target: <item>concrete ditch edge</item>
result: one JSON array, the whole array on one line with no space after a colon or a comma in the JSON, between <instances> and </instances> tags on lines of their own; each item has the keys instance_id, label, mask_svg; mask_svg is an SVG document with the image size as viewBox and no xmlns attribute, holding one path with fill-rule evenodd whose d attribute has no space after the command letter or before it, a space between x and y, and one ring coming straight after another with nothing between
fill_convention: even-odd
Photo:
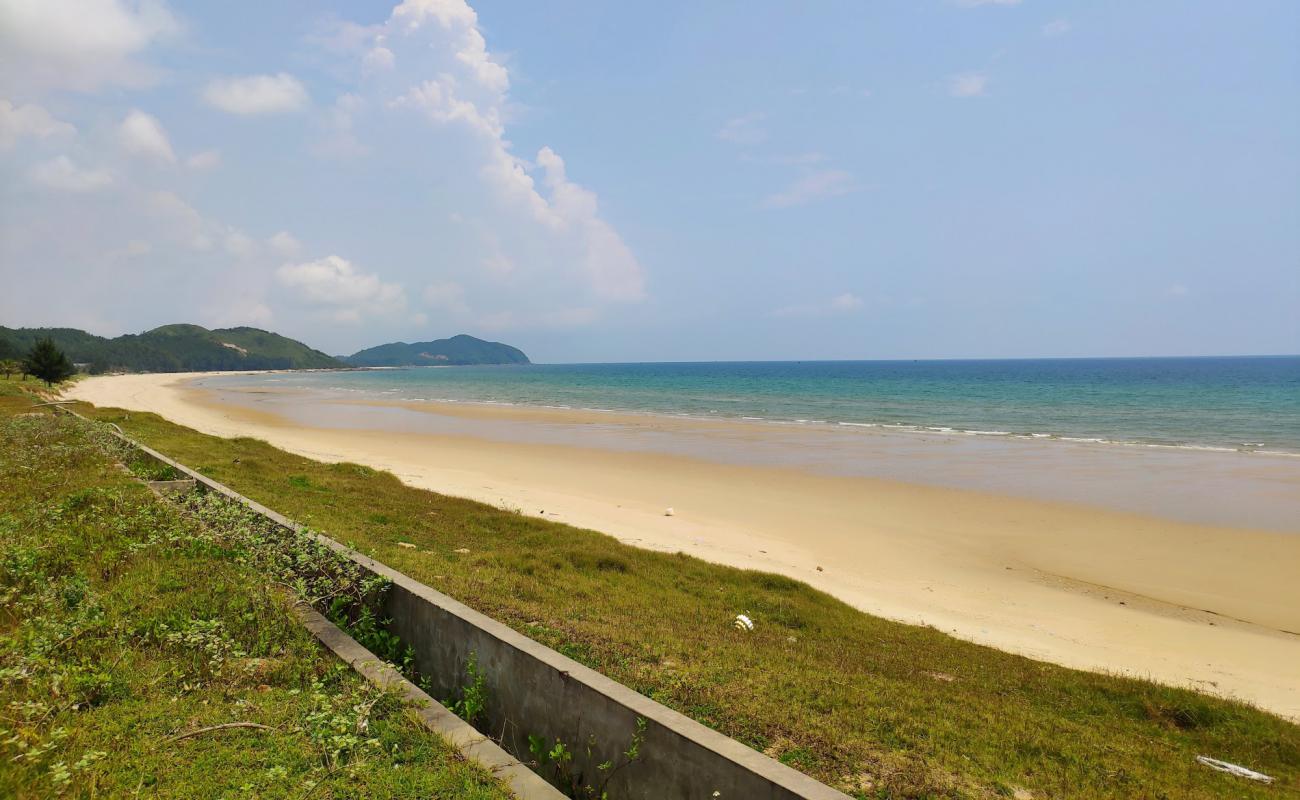
<instances>
[{"instance_id":1,"label":"concrete ditch edge","mask_svg":"<svg viewBox=\"0 0 1300 800\"><path fill-rule=\"evenodd\" d=\"M321 534L312 531L265 506L131 438L117 428L114 435L146 455L289 530L307 534L361 566L392 581L394 586L471 628L555 672L567 684L580 685L604 699L654 723L677 738L753 777L762 790L745 792L745 797L781 800L851 800L849 796L818 781L649 698L517 632L503 624L410 577ZM478 752L485 742L518 764L517 759L462 721L477 739L466 744L466 757L481 760L468 751ZM547 782L520 764L533 778L552 792L545 797L564 797ZM379 659L347 636L354 646L379 665ZM716 793L712 796L730 800L741 795ZM59 408L84 420L92 421L72 409ZM435 703L438 709L457 720L449 711ZM434 702L428 695L411 685L412 689Z\"/></svg>"},{"instance_id":2,"label":"concrete ditch edge","mask_svg":"<svg viewBox=\"0 0 1300 800\"><path fill-rule=\"evenodd\" d=\"M395 690L413 711L424 727L440 735L465 757L479 764L507 784L514 795L522 800L561 800L565 796L521 762L443 706L408 680L389 664L376 656L306 603L299 601L294 604L294 609L303 625L326 647L374 685L385 690Z\"/></svg>"}]
</instances>

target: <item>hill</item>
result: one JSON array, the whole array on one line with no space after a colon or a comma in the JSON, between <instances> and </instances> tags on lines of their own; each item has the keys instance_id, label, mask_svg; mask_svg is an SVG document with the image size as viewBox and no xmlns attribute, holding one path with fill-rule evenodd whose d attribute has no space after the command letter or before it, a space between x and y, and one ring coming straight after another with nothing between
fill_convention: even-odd
<instances>
[{"instance_id":1,"label":"hill","mask_svg":"<svg viewBox=\"0 0 1300 800\"><path fill-rule=\"evenodd\" d=\"M91 373L116 370L161 372L272 369L334 368L345 366L335 359L302 343L271 332L249 327L209 330L197 325L172 324L138 334L130 334L109 339L71 328L0 328L0 358L19 358L38 338L48 337L76 363L86 365Z\"/></svg>"},{"instance_id":2,"label":"hill","mask_svg":"<svg viewBox=\"0 0 1300 800\"><path fill-rule=\"evenodd\" d=\"M354 366L470 365L505 364L530 364L528 357L519 349L502 343L485 341L469 335L461 334L447 339L415 343L395 342L362 350L341 359Z\"/></svg>"}]
</instances>

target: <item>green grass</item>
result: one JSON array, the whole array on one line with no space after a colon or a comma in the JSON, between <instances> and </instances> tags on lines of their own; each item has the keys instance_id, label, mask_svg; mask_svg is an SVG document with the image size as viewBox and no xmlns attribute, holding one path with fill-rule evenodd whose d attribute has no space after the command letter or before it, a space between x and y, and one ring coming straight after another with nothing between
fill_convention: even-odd
<instances>
[{"instance_id":1,"label":"green grass","mask_svg":"<svg viewBox=\"0 0 1300 800\"><path fill-rule=\"evenodd\" d=\"M200 517L162 502L109 459L93 426L45 411L30 415L32 400L17 383L0 383L0 797L343 798L433 797L487 800L509 796L501 786L420 725L394 696L377 691L317 644L291 614L287 592L274 586L251 552L207 531ZM178 735L229 722L252 722L270 729L230 728L176 740Z\"/></svg>"},{"instance_id":2,"label":"green grass","mask_svg":"<svg viewBox=\"0 0 1300 800\"><path fill-rule=\"evenodd\" d=\"M899 624L869 616L786 577L713 565L690 557L639 550L602 535L404 486L393 475L354 464L329 465L288 454L256 440L207 437L151 415L82 407L83 411L120 424L129 434L272 508L325 532L687 715L858 797L1005 797L1025 789L1035 797L1179 798L1271 798L1300 795L1300 727L1249 706L1147 682L1071 670L957 640L932 629ZM1199 753L1246 765L1279 779L1266 787L1212 771L1194 762ZM735 631L730 623L738 611L750 614L758 624L752 635Z\"/></svg>"}]
</instances>

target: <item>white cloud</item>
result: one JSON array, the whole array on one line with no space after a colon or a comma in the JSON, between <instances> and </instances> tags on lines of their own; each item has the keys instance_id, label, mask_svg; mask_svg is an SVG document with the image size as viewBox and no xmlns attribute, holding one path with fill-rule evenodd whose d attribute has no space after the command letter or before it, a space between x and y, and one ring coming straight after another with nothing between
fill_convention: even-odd
<instances>
[{"instance_id":1,"label":"white cloud","mask_svg":"<svg viewBox=\"0 0 1300 800\"><path fill-rule=\"evenodd\" d=\"M767 116L760 111L729 119L715 134L718 139L740 145L754 145L766 141L767 133L760 124Z\"/></svg>"},{"instance_id":2,"label":"white cloud","mask_svg":"<svg viewBox=\"0 0 1300 800\"><path fill-rule=\"evenodd\" d=\"M828 160L826 155L820 152L812 151L808 152L781 155L759 156L744 154L740 155L740 160L749 163L769 164L783 166L808 166L824 162Z\"/></svg>"},{"instance_id":3,"label":"white cloud","mask_svg":"<svg viewBox=\"0 0 1300 800\"><path fill-rule=\"evenodd\" d=\"M417 30L431 20L435 20L442 29L452 33L457 37L455 58L473 74L479 84L493 92L504 93L509 87L508 72L505 67L495 61L487 51L485 40L477 26L477 13L463 0L404 0L392 13L390 21L409 33Z\"/></svg>"},{"instance_id":4,"label":"white cloud","mask_svg":"<svg viewBox=\"0 0 1300 800\"><path fill-rule=\"evenodd\" d=\"M1068 20L1062 19L1058 19L1047 23L1042 27L1041 31L1044 36L1053 37L1063 35L1071 30L1072 26Z\"/></svg>"},{"instance_id":5,"label":"white cloud","mask_svg":"<svg viewBox=\"0 0 1300 800\"><path fill-rule=\"evenodd\" d=\"M232 114L249 115L293 112L305 108L309 102L308 94L302 83L292 75L282 72L275 75L259 75L216 79L210 82L203 91L203 99L213 107Z\"/></svg>"},{"instance_id":6,"label":"white cloud","mask_svg":"<svg viewBox=\"0 0 1300 800\"><path fill-rule=\"evenodd\" d=\"M0 10L0 86L68 89L86 91L114 85L137 87L152 83L156 72L134 58L155 42L177 34L181 28L162 0L6 0Z\"/></svg>"},{"instance_id":7,"label":"white cloud","mask_svg":"<svg viewBox=\"0 0 1300 800\"><path fill-rule=\"evenodd\" d=\"M346 323L357 323L365 316L378 316L402 313L406 306L405 292L400 285L382 282L377 274L360 272L351 262L336 255L331 255L316 261L284 264L275 273L280 284L297 292L308 304L328 309L333 320Z\"/></svg>"},{"instance_id":8,"label":"white cloud","mask_svg":"<svg viewBox=\"0 0 1300 800\"><path fill-rule=\"evenodd\" d=\"M383 46L375 46L369 50L363 58L363 71L371 73L389 70L395 66L395 56L391 50Z\"/></svg>"},{"instance_id":9,"label":"white cloud","mask_svg":"<svg viewBox=\"0 0 1300 800\"><path fill-rule=\"evenodd\" d=\"M105 188L113 182L111 174L105 169L84 169L79 167L64 154L53 159L35 164L28 171L29 178L36 184L55 190L78 193L90 192Z\"/></svg>"},{"instance_id":10,"label":"white cloud","mask_svg":"<svg viewBox=\"0 0 1300 800\"><path fill-rule=\"evenodd\" d=\"M765 208L785 208L804 205L819 199L843 195L856 190L851 174L842 170L823 170L798 179L783 191L769 195L764 201Z\"/></svg>"},{"instance_id":11,"label":"white cloud","mask_svg":"<svg viewBox=\"0 0 1300 800\"><path fill-rule=\"evenodd\" d=\"M461 0L408 0L395 9L384 31L375 35L394 49L416 33L437 33L450 38L447 48L453 54L437 77L419 82L387 105L419 111L436 125L461 125L470 131L483 146L480 173L488 186L507 207L522 210L550 234L558 252L554 261L563 269L574 264L590 293L603 301L634 302L644 298L644 275L641 265L613 226L600 216L596 193L569 180L564 160L550 147L541 147L536 158L545 194L530 172L535 168L512 153L503 121L508 104L509 77L506 68L491 56L477 27L477 14ZM516 273L509 258L489 254L490 270L500 274Z\"/></svg>"},{"instance_id":12,"label":"white cloud","mask_svg":"<svg viewBox=\"0 0 1300 800\"><path fill-rule=\"evenodd\" d=\"M568 180L563 159L548 147L542 147L536 159L544 171L547 185L551 192L550 208L559 218L562 226L580 230L584 250L582 264L597 295L603 298L624 301L639 300L644 294L644 275L635 257L614 229L598 216L597 198L593 192Z\"/></svg>"},{"instance_id":13,"label":"white cloud","mask_svg":"<svg viewBox=\"0 0 1300 800\"><path fill-rule=\"evenodd\" d=\"M1173 284L1167 288L1165 293L1168 297L1175 298L1180 298L1188 296L1191 293L1189 288L1185 285L1181 284Z\"/></svg>"},{"instance_id":14,"label":"white cloud","mask_svg":"<svg viewBox=\"0 0 1300 800\"><path fill-rule=\"evenodd\" d=\"M220 150L210 149L193 154L186 159L186 164L189 168L199 170L205 170L213 168L220 164L221 160Z\"/></svg>"},{"instance_id":15,"label":"white cloud","mask_svg":"<svg viewBox=\"0 0 1300 800\"><path fill-rule=\"evenodd\" d=\"M861 298L849 292L844 292L826 301L810 303L795 304L779 308L772 312L775 317L821 317L854 313L862 308L863 302Z\"/></svg>"},{"instance_id":16,"label":"white cloud","mask_svg":"<svg viewBox=\"0 0 1300 800\"><path fill-rule=\"evenodd\" d=\"M963 7L998 6L1012 6L1020 4L1023 0L956 0L956 4Z\"/></svg>"},{"instance_id":17,"label":"white cloud","mask_svg":"<svg viewBox=\"0 0 1300 800\"><path fill-rule=\"evenodd\" d=\"M362 111L366 105L366 101L358 95L351 93L345 93L337 97L335 102L324 115L323 125L326 132L324 138L314 146L313 151L318 156L347 158L363 156L370 152L370 148L358 140L354 132L354 117Z\"/></svg>"},{"instance_id":18,"label":"white cloud","mask_svg":"<svg viewBox=\"0 0 1300 800\"><path fill-rule=\"evenodd\" d=\"M466 301L464 287L457 283L451 282L442 282L428 285L424 290L423 297L425 304L431 308L448 313L464 315L469 313L469 308Z\"/></svg>"},{"instance_id":19,"label":"white cloud","mask_svg":"<svg viewBox=\"0 0 1300 800\"><path fill-rule=\"evenodd\" d=\"M119 141L123 148L132 154L161 160L173 164L176 158L167 135L160 122L155 117L136 109L130 111L118 128Z\"/></svg>"},{"instance_id":20,"label":"white cloud","mask_svg":"<svg viewBox=\"0 0 1300 800\"><path fill-rule=\"evenodd\" d=\"M257 244L253 239L237 229L232 228L227 230L223 239L223 246L226 252L237 258L248 258L256 252Z\"/></svg>"},{"instance_id":21,"label":"white cloud","mask_svg":"<svg viewBox=\"0 0 1300 800\"><path fill-rule=\"evenodd\" d=\"M854 311L863 305L863 301L858 297L850 293L843 293L833 298L830 303L831 309L835 311L844 312Z\"/></svg>"},{"instance_id":22,"label":"white cloud","mask_svg":"<svg viewBox=\"0 0 1300 800\"><path fill-rule=\"evenodd\" d=\"M42 139L72 137L76 132L76 128L69 123L56 119L44 108L38 105L30 104L15 106L9 100L0 99L0 152L14 147L19 139L27 137Z\"/></svg>"},{"instance_id":23,"label":"white cloud","mask_svg":"<svg viewBox=\"0 0 1300 800\"><path fill-rule=\"evenodd\" d=\"M949 81L949 92L952 96L960 98L968 98L981 96L985 94L989 80L988 76L982 73L975 73L971 72L952 76Z\"/></svg>"},{"instance_id":24,"label":"white cloud","mask_svg":"<svg viewBox=\"0 0 1300 800\"><path fill-rule=\"evenodd\" d=\"M494 331L504 331L531 328L554 329L568 329L588 326L601 316L596 309L589 307L571 307L535 312L520 312L509 310L493 312L477 317L474 324L484 329Z\"/></svg>"},{"instance_id":25,"label":"white cloud","mask_svg":"<svg viewBox=\"0 0 1300 800\"><path fill-rule=\"evenodd\" d=\"M279 231L268 239L267 243L273 251L282 256L288 258L296 256L301 251L301 244L298 239L287 231Z\"/></svg>"}]
</instances>

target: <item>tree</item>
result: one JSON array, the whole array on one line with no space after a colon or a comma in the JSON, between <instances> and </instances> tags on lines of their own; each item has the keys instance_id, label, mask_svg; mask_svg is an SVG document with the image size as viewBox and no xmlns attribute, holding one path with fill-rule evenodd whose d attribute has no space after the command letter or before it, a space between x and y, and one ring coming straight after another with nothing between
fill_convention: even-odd
<instances>
[{"instance_id":1,"label":"tree","mask_svg":"<svg viewBox=\"0 0 1300 800\"><path fill-rule=\"evenodd\" d=\"M59 350L51 339L44 338L37 341L26 356L24 368L26 372L44 381L49 386L62 381L74 374L75 368L65 354Z\"/></svg>"},{"instance_id":2,"label":"tree","mask_svg":"<svg viewBox=\"0 0 1300 800\"><path fill-rule=\"evenodd\" d=\"M23 366L20 361L12 359L4 359L0 361L0 372L3 372L6 380L12 375L22 371Z\"/></svg>"}]
</instances>

